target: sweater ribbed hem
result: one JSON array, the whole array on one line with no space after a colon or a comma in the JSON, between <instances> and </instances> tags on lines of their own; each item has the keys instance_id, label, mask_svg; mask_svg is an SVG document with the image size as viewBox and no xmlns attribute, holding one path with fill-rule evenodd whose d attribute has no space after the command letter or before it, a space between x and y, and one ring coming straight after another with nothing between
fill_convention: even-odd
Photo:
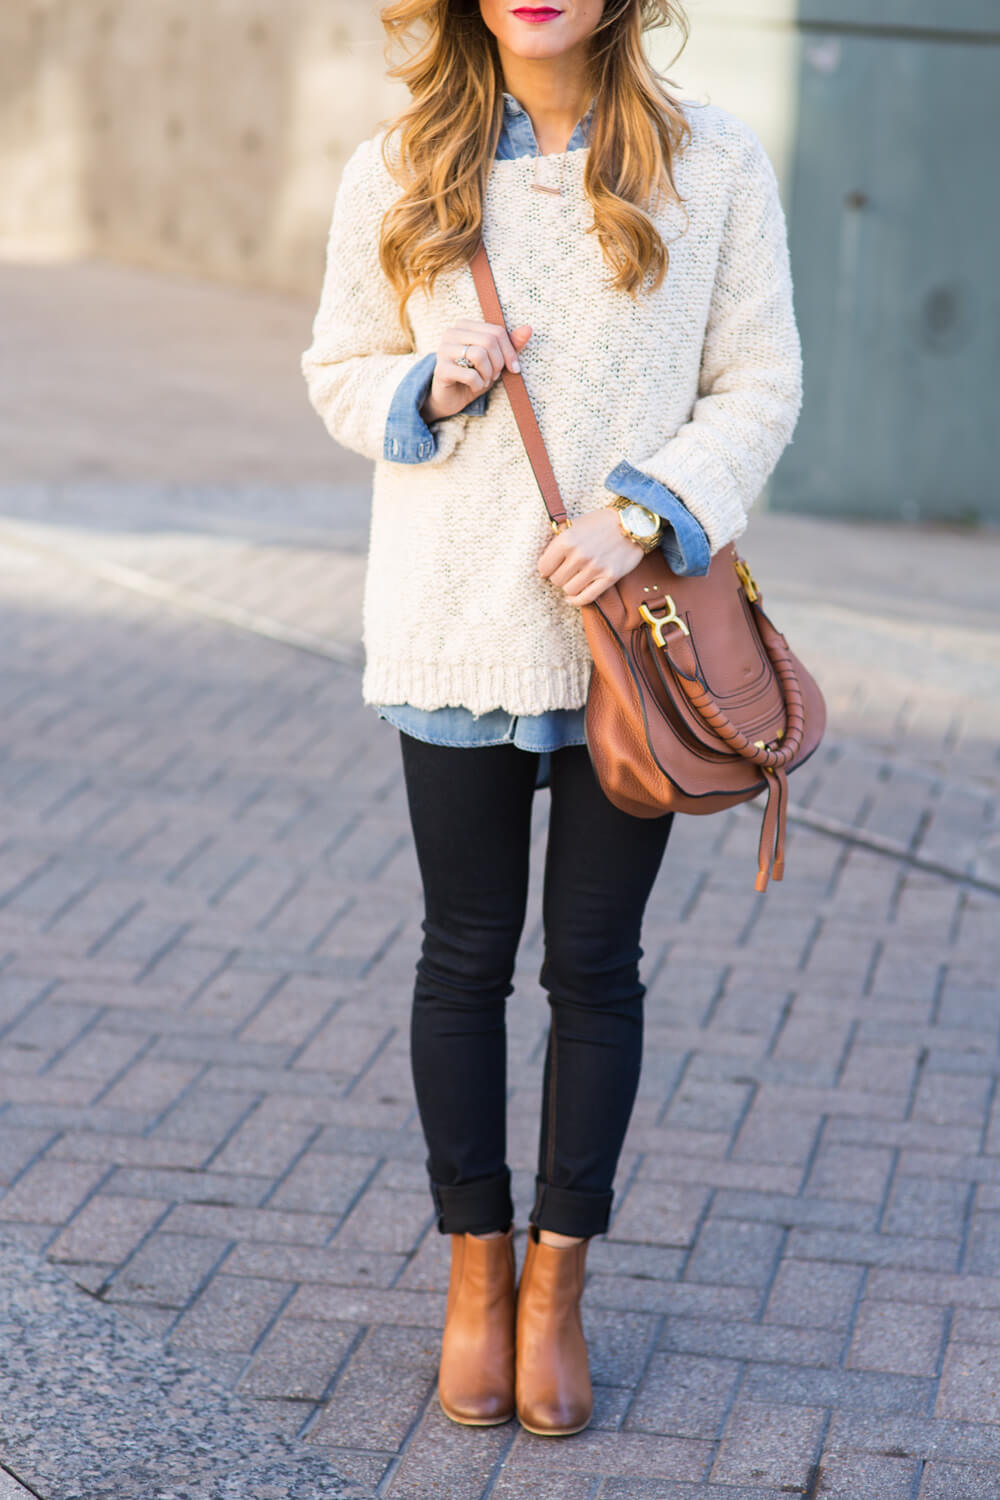
<instances>
[{"instance_id":1,"label":"sweater ribbed hem","mask_svg":"<svg viewBox=\"0 0 1000 1500\"><path fill-rule=\"evenodd\" d=\"M363 701L375 705L408 704L422 710L461 706L478 715L500 709L515 715L535 715L552 710L581 708L585 705L592 667L590 659L578 661L565 666L521 667L507 663L475 662L455 664L400 660L392 657L369 657L363 679Z\"/></svg>"}]
</instances>

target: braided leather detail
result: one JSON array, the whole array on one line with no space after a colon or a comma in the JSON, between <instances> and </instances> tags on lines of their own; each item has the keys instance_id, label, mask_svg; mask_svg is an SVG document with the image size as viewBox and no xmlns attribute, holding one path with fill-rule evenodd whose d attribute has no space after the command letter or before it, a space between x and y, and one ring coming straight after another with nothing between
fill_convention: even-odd
<instances>
[{"instance_id":1,"label":"braided leather detail","mask_svg":"<svg viewBox=\"0 0 1000 1500\"><path fill-rule=\"evenodd\" d=\"M693 647L689 639L678 631L667 639L663 649L688 700L706 724L728 749L767 770L777 770L792 764L800 748L805 724L803 698L787 643L755 604L760 636L782 690L785 707L786 725L781 749L758 748L732 721L719 706L699 674Z\"/></svg>"}]
</instances>

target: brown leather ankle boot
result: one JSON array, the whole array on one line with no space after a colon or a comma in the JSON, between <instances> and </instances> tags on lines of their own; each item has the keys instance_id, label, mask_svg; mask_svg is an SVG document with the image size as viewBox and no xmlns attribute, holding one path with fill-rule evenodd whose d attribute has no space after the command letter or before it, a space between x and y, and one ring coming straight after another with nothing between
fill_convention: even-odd
<instances>
[{"instance_id":1,"label":"brown leather ankle boot","mask_svg":"<svg viewBox=\"0 0 1000 1500\"><path fill-rule=\"evenodd\" d=\"M532 1228L518 1292L516 1334L516 1409L521 1424L530 1432L540 1435L568 1435L581 1431L589 1423L593 1408L593 1395L579 1305L584 1284L587 1241L564 1247L549 1246L536 1238L538 1232Z\"/></svg>"},{"instance_id":2,"label":"brown leather ankle boot","mask_svg":"<svg viewBox=\"0 0 1000 1500\"><path fill-rule=\"evenodd\" d=\"M510 1420L514 1413L514 1329L515 1271L512 1227L504 1236L482 1238L469 1234L452 1235L451 1273L439 1376L439 1402L446 1416L459 1423L480 1426L497 1425Z\"/></svg>"}]
</instances>

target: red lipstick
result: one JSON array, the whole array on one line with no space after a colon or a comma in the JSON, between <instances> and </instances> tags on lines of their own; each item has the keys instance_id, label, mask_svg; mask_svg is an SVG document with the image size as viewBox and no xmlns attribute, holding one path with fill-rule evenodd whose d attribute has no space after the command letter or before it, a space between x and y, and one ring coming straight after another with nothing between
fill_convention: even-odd
<instances>
[{"instance_id":1,"label":"red lipstick","mask_svg":"<svg viewBox=\"0 0 1000 1500\"><path fill-rule=\"evenodd\" d=\"M518 7L511 12L520 19L530 23L542 23L559 18L563 12L555 8L543 6L544 7Z\"/></svg>"}]
</instances>

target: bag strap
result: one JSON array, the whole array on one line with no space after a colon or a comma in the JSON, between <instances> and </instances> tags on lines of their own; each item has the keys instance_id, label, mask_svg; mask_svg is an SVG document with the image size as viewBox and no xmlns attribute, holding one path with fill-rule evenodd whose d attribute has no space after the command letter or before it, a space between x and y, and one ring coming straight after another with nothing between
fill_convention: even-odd
<instances>
[{"instance_id":1,"label":"bag strap","mask_svg":"<svg viewBox=\"0 0 1000 1500\"><path fill-rule=\"evenodd\" d=\"M554 531L561 531L570 524L566 512L531 402L522 375L511 372L505 365L502 374L503 383L531 466ZM506 325L484 242L480 241L470 265L485 322Z\"/></svg>"}]
</instances>

